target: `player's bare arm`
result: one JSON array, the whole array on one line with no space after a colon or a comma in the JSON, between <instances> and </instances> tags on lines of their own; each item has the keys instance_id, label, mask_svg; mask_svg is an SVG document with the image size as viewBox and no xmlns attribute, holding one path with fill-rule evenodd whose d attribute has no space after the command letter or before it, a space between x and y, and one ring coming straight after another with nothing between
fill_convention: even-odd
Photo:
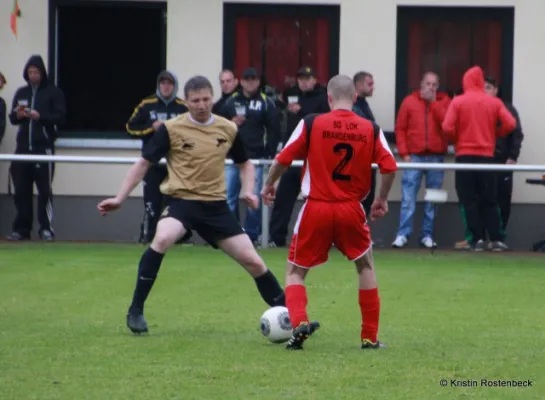
<instances>
[{"instance_id":1,"label":"player's bare arm","mask_svg":"<svg viewBox=\"0 0 545 400\"><path fill-rule=\"evenodd\" d=\"M382 217L388 212L388 197L394 182L396 173L394 171L393 173L381 174L381 186L379 192L374 201L371 208L371 220Z\"/></svg>"},{"instance_id":2,"label":"player's bare arm","mask_svg":"<svg viewBox=\"0 0 545 400\"><path fill-rule=\"evenodd\" d=\"M141 158L131 166L121 185L119 192L115 197L106 199L98 204L98 209L103 216L109 212L114 211L120 208L122 203L141 181L152 164L143 158Z\"/></svg>"},{"instance_id":3,"label":"player's bare arm","mask_svg":"<svg viewBox=\"0 0 545 400\"><path fill-rule=\"evenodd\" d=\"M240 172L241 186L241 198L250 208L257 209L259 206L259 200L254 193L255 173L255 168L251 161L252 160L248 160L241 164L237 164Z\"/></svg>"},{"instance_id":4,"label":"player's bare arm","mask_svg":"<svg viewBox=\"0 0 545 400\"><path fill-rule=\"evenodd\" d=\"M275 184L285 171L288 167L279 163L277 160L274 160L269 170L268 175L264 183L261 195L265 203L268 207L274 200L275 194Z\"/></svg>"}]
</instances>

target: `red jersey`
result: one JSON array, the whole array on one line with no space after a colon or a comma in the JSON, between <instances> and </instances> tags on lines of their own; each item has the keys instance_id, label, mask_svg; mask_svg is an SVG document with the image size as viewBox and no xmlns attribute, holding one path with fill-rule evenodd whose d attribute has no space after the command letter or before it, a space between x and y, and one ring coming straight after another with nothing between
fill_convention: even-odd
<instances>
[{"instance_id":1,"label":"red jersey","mask_svg":"<svg viewBox=\"0 0 545 400\"><path fill-rule=\"evenodd\" d=\"M378 164L381 174L394 173L397 169L397 164L381 129L375 124L348 110L336 110L323 114L306 116L297 126L283 150L275 158L281 165L290 166L295 159L304 160L301 189L303 196L309 199L330 202L361 201L368 195L371 185L372 163Z\"/></svg>"}]
</instances>

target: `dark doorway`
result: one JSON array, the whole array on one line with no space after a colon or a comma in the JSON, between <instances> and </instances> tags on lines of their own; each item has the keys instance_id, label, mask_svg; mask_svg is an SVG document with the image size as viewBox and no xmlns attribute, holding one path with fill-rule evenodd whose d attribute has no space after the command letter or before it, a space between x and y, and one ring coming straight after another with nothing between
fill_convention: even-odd
<instances>
[{"instance_id":1,"label":"dark doorway","mask_svg":"<svg viewBox=\"0 0 545 400\"><path fill-rule=\"evenodd\" d=\"M436 7L398 6L397 25L396 111L405 96L411 91L419 88L419 84L422 74L427 71L433 71L439 74L442 89L452 93L461 89L461 82L464 72L473 65L479 65L486 74L492 75L500 82L504 100L512 101L513 61L514 7Z\"/></svg>"},{"instance_id":2,"label":"dark doorway","mask_svg":"<svg viewBox=\"0 0 545 400\"><path fill-rule=\"evenodd\" d=\"M148 2L100 1L79 1L51 0L50 37L50 72L56 74L56 83L65 93L67 105L67 124L61 128L60 137L125 137L124 126L132 111L142 98L155 92L157 75L166 66L166 3Z\"/></svg>"},{"instance_id":3,"label":"dark doorway","mask_svg":"<svg viewBox=\"0 0 545 400\"><path fill-rule=\"evenodd\" d=\"M244 68L251 66L258 69L266 83L279 91L295 83L295 73L300 66L309 66L313 68L320 83L326 84L330 77L338 73L339 49L340 6L294 5L245 5L235 4L224 4L224 22L223 67L231 69L239 76Z\"/></svg>"}]
</instances>

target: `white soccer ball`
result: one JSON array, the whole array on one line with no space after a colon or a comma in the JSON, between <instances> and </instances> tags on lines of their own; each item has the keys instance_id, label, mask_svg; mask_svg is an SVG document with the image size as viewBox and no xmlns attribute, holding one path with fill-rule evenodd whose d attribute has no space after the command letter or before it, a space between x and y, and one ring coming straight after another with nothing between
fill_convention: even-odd
<instances>
[{"instance_id":1,"label":"white soccer ball","mask_svg":"<svg viewBox=\"0 0 545 400\"><path fill-rule=\"evenodd\" d=\"M262 335L266 337L271 343L282 343L287 341L291 336L293 328L290 321L288 309L282 306L278 306L268 309L262 316L260 322L260 327Z\"/></svg>"}]
</instances>

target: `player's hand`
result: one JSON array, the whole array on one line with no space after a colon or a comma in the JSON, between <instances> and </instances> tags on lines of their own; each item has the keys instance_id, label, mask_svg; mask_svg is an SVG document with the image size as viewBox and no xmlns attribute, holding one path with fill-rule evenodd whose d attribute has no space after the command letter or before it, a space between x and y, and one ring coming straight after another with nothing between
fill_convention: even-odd
<instances>
[{"instance_id":1,"label":"player's hand","mask_svg":"<svg viewBox=\"0 0 545 400\"><path fill-rule=\"evenodd\" d=\"M388 206L387 201L379 198L378 198L376 199L375 199L371 207L371 220L374 221L378 218L384 217L388 211Z\"/></svg>"},{"instance_id":2,"label":"player's hand","mask_svg":"<svg viewBox=\"0 0 545 400\"><path fill-rule=\"evenodd\" d=\"M411 162L411 156L409 155L405 156L402 157L402 158L404 162Z\"/></svg>"},{"instance_id":3,"label":"player's hand","mask_svg":"<svg viewBox=\"0 0 545 400\"><path fill-rule=\"evenodd\" d=\"M275 198L276 185L264 185L261 192L261 195L265 204L265 205L269 206L274 202Z\"/></svg>"},{"instance_id":4,"label":"player's hand","mask_svg":"<svg viewBox=\"0 0 545 400\"><path fill-rule=\"evenodd\" d=\"M247 194L243 194L240 198L246 203L246 205L252 209L257 210L259 207L259 200L257 196L255 194L251 193L245 193Z\"/></svg>"},{"instance_id":5,"label":"player's hand","mask_svg":"<svg viewBox=\"0 0 545 400\"><path fill-rule=\"evenodd\" d=\"M121 201L116 198L108 198L99 203L97 207L100 213L104 216L109 212L115 211L119 209L121 206Z\"/></svg>"}]
</instances>

